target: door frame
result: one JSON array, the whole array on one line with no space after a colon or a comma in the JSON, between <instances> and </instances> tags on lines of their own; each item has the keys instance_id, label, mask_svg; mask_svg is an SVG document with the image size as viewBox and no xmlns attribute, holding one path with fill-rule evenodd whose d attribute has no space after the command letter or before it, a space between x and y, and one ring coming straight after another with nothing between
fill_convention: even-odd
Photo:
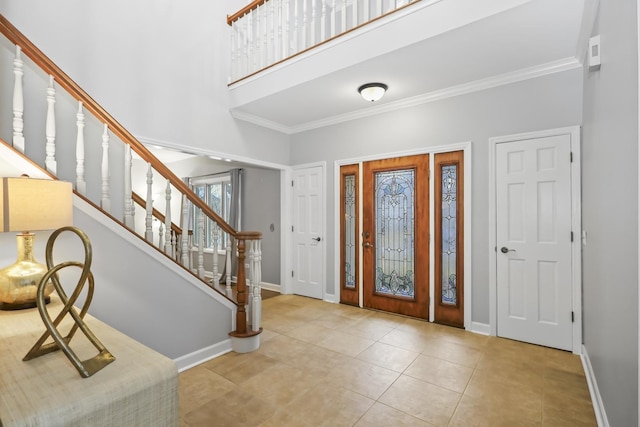
<instances>
[{"instance_id":1,"label":"door frame","mask_svg":"<svg viewBox=\"0 0 640 427\"><path fill-rule=\"evenodd\" d=\"M496 205L497 200L496 187L496 150L497 144L555 136L569 135L572 155L571 172L571 221L574 238L571 245L572 257L571 267L572 271L572 309L574 313L574 320L572 326L572 349L574 354L581 354L582 350L582 265L581 261L582 247L581 204L581 165L580 142L580 126L575 126L531 132L489 138L489 270L489 283L490 335L497 336L497 242L496 234L497 230L496 220L497 216Z\"/></svg>"},{"instance_id":2,"label":"door frame","mask_svg":"<svg viewBox=\"0 0 640 427\"><path fill-rule=\"evenodd\" d=\"M434 163L433 155L438 153L454 151L463 151L465 170L464 179L464 225L465 229L464 238L464 257L463 261L465 280L464 305L464 326L466 330L487 334L485 328L477 328L471 317L473 280L471 268L472 258L471 247L472 225L472 176L473 172L472 157L472 141L464 142L433 146L414 150L395 152L337 160L334 163L334 246L334 283L340 283L340 222L340 166L354 164L360 164L360 178L362 178L362 163L368 161L425 154L429 154L430 181L429 193L430 191L429 210L433 213L434 205L433 197L434 191L433 171ZM433 322L434 316L434 279L434 269L430 267L429 278L429 292L430 296L429 319ZM435 261L434 252L435 242L431 237L430 242L429 257L431 266ZM360 223L362 219L362 179L360 179L359 187L360 209L358 213ZM360 291L359 306L363 308L362 281L362 263L360 263ZM430 236L434 236L434 224L433 215L430 215ZM339 289L337 285L336 292L332 297L332 302L339 302ZM362 259L362 247L360 246L357 255Z\"/></svg>"},{"instance_id":3,"label":"door frame","mask_svg":"<svg viewBox=\"0 0 640 427\"><path fill-rule=\"evenodd\" d=\"M294 234L291 230L293 226L295 209L293 197L294 188L292 184L295 171L302 169L320 167L322 171L321 186L322 184L323 197L321 201L322 206L319 209L321 217L320 221L321 225L321 237L324 244L321 250L322 258L320 261L322 300L332 302L332 300L328 298L326 278L327 278L326 270L327 250L328 239L327 238L327 221L326 206L327 172L326 174L327 165L325 161L297 165L290 168L289 172L284 179L287 181L282 184L287 186L288 190L286 192L288 201L290 208L290 216L288 224L286 228L283 232L288 234L288 238L282 241L288 242L289 249L295 247ZM291 274L294 264L294 255L293 249L287 255L288 265L284 277L286 277L286 289L284 293L290 294L294 292L293 280Z\"/></svg>"}]
</instances>

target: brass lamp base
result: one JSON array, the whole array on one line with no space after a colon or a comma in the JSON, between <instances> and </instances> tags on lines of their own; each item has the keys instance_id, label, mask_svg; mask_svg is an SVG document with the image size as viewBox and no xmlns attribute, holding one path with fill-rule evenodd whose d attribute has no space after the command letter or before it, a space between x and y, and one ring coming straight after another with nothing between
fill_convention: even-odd
<instances>
[{"instance_id":1,"label":"brass lamp base","mask_svg":"<svg viewBox=\"0 0 640 427\"><path fill-rule=\"evenodd\" d=\"M16 235L18 257L15 263L7 267L0 270L0 310L16 310L36 307L36 296L39 283L48 270L46 266L35 261L33 251L33 247L35 234L26 232ZM48 281L44 292L47 299L53 291L53 284Z\"/></svg>"}]
</instances>

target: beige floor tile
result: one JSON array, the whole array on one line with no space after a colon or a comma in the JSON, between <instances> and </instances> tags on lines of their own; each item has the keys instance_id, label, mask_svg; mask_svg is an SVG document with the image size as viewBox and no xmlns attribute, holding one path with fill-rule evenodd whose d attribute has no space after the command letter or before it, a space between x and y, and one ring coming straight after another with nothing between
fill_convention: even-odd
<instances>
[{"instance_id":1,"label":"beige floor tile","mask_svg":"<svg viewBox=\"0 0 640 427\"><path fill-rule=\"evenodd\" d=\"M259 353L270 357L276 360L286 362L292 358L296 358L307 350L311 345L287 336L285 335L280 335L261 344L260 348L256 351Z\"/></svg>"},{"instance_id":2,"label":"beige floor tile","mask_svg":"<svg viewBox=\"0 0 640 427\"><path fill-rule=\"evenodd\" d=\"M242 388L253 395L265 401L281 407L285 406L307 390L311 388L322 381L322 377L298 368L283 364L279 364L276 366L272 367L253 377L241 384Z\"/></svg>"},{"instance_id":3,"label":"beige floor tile","mask_svg":"<svg viewBox=\"0 0 640 427\"><path fill-rule=\"evenodd\" d=\"M304 420L299 419L292 415L288 412L284 410L278 410L273 416L261 424L260 423L260 427L314 427Z\"/></svg>"},{"instance_id":4,"label":"beige floor tile","mask_svg":"<svg viewBox=\"0 0 640 427\"><path fill-rule=\"evenodd\" d=\"M473 373L473 369L444 360L424 355L420 355L405 371L404 374L459 393L463 393Z\"/></svg>"},{"instance_id":5,"label":"beige floor tile","mask_svg":"<svg viewBox=\"0 0 640 427\"><path fill-rule=\"evenodd\" d=\"M398 372L403 372L419 355L419 353L410 351L405 349L382 343L376 342L357 356L357 359L361 360Z\"/></svg>"},{"instance_id":6,"label":"beige floor tile","mask_svg":"<svg viewBox=\"0 0 640 427\"><path fill-rule=\"evenodd\" d=\"M331 329L336 330L351 326L357 323L361 318L355 318L344 315L346 313L333 314L326 315L313 320L311 321L315 324Z\"/></svg>"},{"instance_id":7,"label":"beige floor tile","mask_svg":"<svg viewBox=\"0 0 640 427\"><path fill-rule=\"evenodd\" d=\"M319 346L352 357L356 356L374 343L373 340L358 337L338 331L334 330L316 343Z\"/></svg>"},{"instance_id":8,"label":"beige floor tile","mask_svg":"<svg viewBox=\"0 0 640 427\"><path fill-rule=\"evenodd\" d=\"M204 368L196 367L183 372L179 376L179 412L181 417L209 401L227 393L237 388L235 384L218 374Z\"/></svg>"},{"instance_id":9,"label":"beige floor tile","mask_svg":"<svg viewBox=\"0 0 640 427\"><path fill-rule=\"evenodd\" d=\"M336 387L350 390L372 399L377 399L388 389L399 376L399 373L385 368L355 359L348 360L348 362L336 367L326 378L328 383Z\"/></svg>"},{"instance_id":10,"label":"beige floor tile","mask_svg":"<svg viewBox=\"0 0 640 427\"><path fill-rule=\"evenodd\" d=\"M240 389L236 389L229 392L184 415L183 418L188 425L192 427L211 427L222 426L226 427L257 426L266 421L274 415L276 411L276 407L261 400L250 394Z\"/></svg>"},{"instance_id":11,"label":"beige floor tile","mask_svg":"<svg viewBox=\"0 0 640 427\"><path fill-rule=\"evenodd\" d=\"M339 426L351 426L357 422L369 409L375 401L365 397L357 393L341 388L337 388L326 383L321 383L307 391L284 408L287 411L298 419L303 420L311 425L316 426L338 427Z\"/></svg>"},{"instance_id":12,"label":"beige floor tile","mask_svg":"<svg viewBox=\"0 0 640 427\"><path fill-rule=\"evenodd\" d=\"M270 339L280 335L276 332L266 329L263 328L263 332L261 333L260 338L261 343L263 343L269 340Z\"/></svg>"},{"instance_id":13,"label":"beige floor tile","mask_svg":"<svg viewBox=\"0 0 640 427\"><path fill-rule=\"evenodd\" d=\"M369 318L362 319L352 324L336 329L348 334L376 341L380 339L393 330L393 327L385 326L389 323L383 321L371 320Z\"/></svg>"},{"instance_id":14,"label":"beige floor tile","mask_svg":"<svg viewBox=\"0 0 640 427\"><path fill-rule=\"evenodd\" d=\"M541 426L541 419L525 419L517 409L506 405L498 406L488 405L484 402L467 396L463 396L453 416L449 425L451 427L488 427Z\"/></svg>"},{"instance_id":15,"label":"beige floor tile","mask_svg":"<svg viewBox=\"0 0 640 427\"><path fill-rule=\"evenodd\" d=\"M438 426L446 426L452 416L461 396L460 394L414 378L403 375L380 397L378 401L405 413L410 414L422 420Z\"/></svg>"},{"instance_id":16,"label":"beige floor tile","mask_svg":"<svg viewBox=\"0 0 640 427\"><path fill-rule=\"evenodd\" d=\"M286 335L293 338L306 342L311 343L315 343L327 337L333 330L320 325L312 323L308 323L287 333Z\"/></svg>"},{"instance_id":17,"label":"beige floor tile","mask_svg":"<svg viewBox=\"0 0 640 427\"><path fill-rule=\"evenodd\" d=\"M432 339L427 338L426 336L417 331L410 331L397 328L380 338L379 342L408 350L414 352L421 353L427 346L431 345Z\"/></svg>"},{"instance_id":18,"label":"beige floor tile","mask_svg":"<svg viewBox=\"0 0 640 427\"><path fill-rule=\"evenodd\" d=\"M591 401L580 398L576 398L570 394L556 393L549 394L545 393L543 400L542 411L542 417L543 423L551 424L552 421L558 424L561 422L573 423L573 425L586 426L596 426L595 415Z\"/></svg>"},{"instance_id":19,"label":"beige floor tile","mask_svg":"<svg viewBox=\"0 0 640 427\"><path fill-rule=\"evenodd\" d=\"M430 427L432 425L424 421L409 415L390 407L380 403L375 403L367 412L355 425L355 427Z\"/></svg>"},{"instance_id":20,"label":"beige floor tile","mask_svg":"<svg viewBox=\"0 0 640 427\"><path fill-rule=\"evenodd\" d=\"M482 351L474 348L449 342L441 338L433 340L422 350L423 354L445 360L465 366L474 368L482 355Z\"/></svg>"}]
</instances>

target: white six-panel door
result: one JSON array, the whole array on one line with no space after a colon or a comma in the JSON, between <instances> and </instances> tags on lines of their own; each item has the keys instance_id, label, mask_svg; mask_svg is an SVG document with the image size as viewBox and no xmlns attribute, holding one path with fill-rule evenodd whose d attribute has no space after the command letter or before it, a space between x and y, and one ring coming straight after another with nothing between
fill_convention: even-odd
<instances>
[{"instance_id":1,"label":"white six-panel door","mask_svg":"<svg viewBox=\"0 0 640 427\"><path fill-rule=\"evenodd\" d=\"M322 165L297 169L293 171L293 238L294 246L292 280L294 294L323 299L324 249L323 231L324 217L324 171Z\"/></svg>"},{"instance_id":2,"label":"white six-panel door","mask_svg":"<svg viewBox=\"0 0 640 427\"><path fill-rule=\"evenodd\" d=\"M566 350L572 350L572 230L571 143L569 134L532 139L499 143L496 147L496 197L497 333L500 336Z\"/></svg>"}]
</instances>

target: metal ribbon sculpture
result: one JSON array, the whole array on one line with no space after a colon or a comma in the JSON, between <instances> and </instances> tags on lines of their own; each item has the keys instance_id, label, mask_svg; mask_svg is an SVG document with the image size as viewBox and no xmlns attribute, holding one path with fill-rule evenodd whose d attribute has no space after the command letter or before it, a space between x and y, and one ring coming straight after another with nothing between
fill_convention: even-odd
<instances>
[{"instance_id":1,"label":"metal ribbon sculpture","mask_svg":"<svg viewBox=\"0 0 640 427\"><path fill-rule=\"evenodd\" d=\"M92 258L92 249L88 236L81 230L74 227L63 227L53 232L48 240L46 248L46 262L48 270L40 282L37 291L36 299L38 310L47 330L31 349L23 359L24 362L61 349L76 368L82 377L87 378L115 360L115 358L96 337L85 323L83 319L93 298L94 286L94 277L90 270ZM85 254L85 262L69 261L53 266L52 253L55 240L63 231L70 231L76 234L81 240L84 246ZM99 352L95 357L81 361L69 345L71 340L79 328ZM77 267L83 269L77 285L69 298L62 287L57 273L67 267ZM50 279L53 283L55 290L64 304L63 308L53 321L47 310L44 293L45 285ZM67 335L63 337L57 328L61 321L69 313L75 322ZM74 306L84 287L87 282L88 286L85 302L79 313ZM54 342L43 344L51 336Z\"/></svg>"}]
</instances>

